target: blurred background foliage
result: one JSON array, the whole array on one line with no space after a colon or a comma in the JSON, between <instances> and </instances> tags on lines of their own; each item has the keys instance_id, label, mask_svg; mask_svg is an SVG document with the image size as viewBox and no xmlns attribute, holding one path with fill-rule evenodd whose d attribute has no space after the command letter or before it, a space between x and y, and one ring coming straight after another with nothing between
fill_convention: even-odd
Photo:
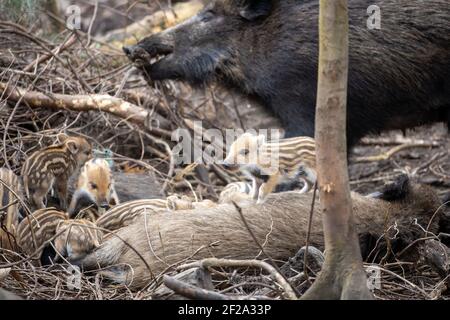
<instances>
[{"instance_id":1,"label":"blurred background foliage","mask_svg":"<svg viewBox=\"0 0 450 320\"><path fill-rule=\"evenodd\" d=\"M36 19L40 5L47 5L47 0L2 0L0 3L0 17L3 21L6 20L13 21L17 23L25 23L27 24ZM55 2L57 1L51 0L50 2Z\"/></svg>"}]
</instances>

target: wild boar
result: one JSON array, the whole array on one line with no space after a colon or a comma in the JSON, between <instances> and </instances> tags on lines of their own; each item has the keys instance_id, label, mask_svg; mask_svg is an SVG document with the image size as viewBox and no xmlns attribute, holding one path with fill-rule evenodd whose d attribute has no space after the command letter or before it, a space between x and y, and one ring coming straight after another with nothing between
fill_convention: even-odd
<instances>
[{"instance_id":1,"label":"wild boar","mask_svg":"<svg viewBox=\"0 0 450 320\"><path fill-rule=\"evenodd\" d=\"M115 266L108 276L116 281L129 282L135 287L142 287L153 277L187 259L199 259L214 256L218 258L251 259L260 256L260 249L253 239L233 204L225 203L209 209L198 209L144 214L134 223L117 231L108 238L101 246L81 260L73 262L88 268ZM407 179L399 183L403 191L394 199L386 200L368 197L353 193L352 198L357 230L360 235L368 235L383 239L385 232L393 239L399 239L405 245L424 235L424 228L433 233L437 232L440 214L441 201L435 192L428 186L411 183ZM252 200L239 203L242 209L242 213L259 242L264 244L265 252L274 259L285 260L292 256L305 244L312 197L312 193L284 192L277 194L270 194L263 204L255 204ZM323 250L323 238L322 214L316 204L309 244ZM390 227L395 232L385 231Z\"/></svg>"},{"instance_id":2,"label":"wild boar","mask_svg":"<svg viewBox=\"0 0 450 320\"><path fill-rule=\"evenodd\" d=\"M200 12L190 19L176 26L141 40L137 45L124 47L125 52L152 80L181 79L196 84L214 80L257 98L280 118L288 136L313 136L316 98L318 61L318 20L319 0L213 0ZM434 122L450 123L450 7L447 0L354 0L349 2L349 59L347 140L350 146L368 133L378 133L384 130L403 129ZM381 10L381 29L368 27L368 8L376 4Z\"/></svg>"}]
</instances>

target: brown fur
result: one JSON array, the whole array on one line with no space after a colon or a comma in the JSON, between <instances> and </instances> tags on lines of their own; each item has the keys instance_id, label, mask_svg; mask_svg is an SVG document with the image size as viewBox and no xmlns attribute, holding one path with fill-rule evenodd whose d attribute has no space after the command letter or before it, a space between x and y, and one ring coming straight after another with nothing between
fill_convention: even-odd
<instances>
[{"instance_id":1,"label":"brown fur","mask_svg":"<svg viewBox=\"0 0 450 320\"><path fill-rule=\"evenodd\" d=\"M167 198L167 208L171 210L185 210L194 209L193 204L190 198L182 195L181 199L178 195L172 195L168 197Z\"/></svg>"},{"instance_id":2,"label":"brown fur","mask_svg":"<svg viewBox=\"0 0 450 320\"><path fill-rule=\"evenodd\" d=\"M35 152L27 158L22 168L21 174L23 179L24 186L27 197L35 208L41 209L45 207L43 200L54 184L57 190L61 208L66 210L67 206L67 185L69 177L91 157L91 146L83 137L66 137L59 139L64 141L60 144L44 148Z\"/></svg>"},{"instance_id":3,"label":"brown fur","mask_svg":"<svg viewBox=\"0 0 450 320\"><path fill-rule=\"evenodd\" d=\"M82 219L87 220L92 222L96 222L98 218L99 218L101 214L97 208L93 205L90 206L85 208L83 208L79 211L78 212L74 218L75 219Z\"/></svg>"},{"instance_id":4,"label":"brown fur","mask_svg":"<svg viewBox=\"0 0 450 320\"><path fill-rule=\"evenodd\" d=\"M89 220L80 219L61 221L56 228L56 234L58 234L54 241L56 250L60 255L69 259L79 259L85 256L89 252L99 246L102 241L102 231L98 230L95 224Z\"/></svg>"},{"instance_id":5,"label":"brown fur","mask_svg":"<svg viewBox=\"0 0 450 320\"><path fill-rule=\"evenodd\" d=\"M154 173L141 174L133 173L127 173L114 170L113 172L114 185L118 198L122 202L143 199L152 199L165 197L165 195L162 191L162 186L156 178ZM74 173L69 181L69 188L68 186L69 195L73 196L77 188L78 178Z\"/></svg>"},{"instance_id":6,"label":"brown fur","mask_svg":"<svg viewBox=\"0 0 450 320\"><path fill-rule=\"evenodd\" d=\"M96 221L97 226L101 228L113 231L127 226L133 223L146 213L151 215L164 211L164 212L169 211L185 212L191 209L204 209L216 206L216 204L209 200L205 200L198 202L192 202L192 200L185 196L172 195L165 199L148 199L136 200L123 203L109 210Z\"/></svg>"},{"instance_id":7,"label":"brown fur","mask_svg":"<svg viewBox=\"0 0 450 320\"><path fill-rule=\"evenodd\" d=\"M220 193L218 202L221 204L226 203L232 203L232 201L239 203L239 202L252 199L251 195L252 191L252 188L250 184L245 182L233 182L226 185Z\"/></svg>"},{"instance_id":8,"label":"brown fur","mask_svg":"<svg viewBox=\"0 0 450 320\"><path fill-rule=\"evenodd\" d=\"M168 197L167 198L167 208L173 211L175 211L195 209L210 208L216 206L217 204L210 200L194 201L188 197L184 195L180 197L177 195L173 195Z\"/></svg>"},{"instance_id":9,"label":"brown fur","mask_svg":"<svg viewBox=\"0 0 450 320\"><path fill-rule=\"evenodd\" d=\"M143 215L132 225L117 231L118 235L140 252L151 269L150 273L141 259L121 240L113 235L96 250L78 263L90 268L114 265L131 266L133 270L115 271L113 278L118 281L131 281L133 287L143 287L151 278L151 274L156 276L171 266L182 262L186 259L198 259L214 256L218 258L249 259L260 257L260 251L244 225L238 212L232 204L221 204L214 208L176 212L164 212L153 214L145 220ZM243 214L248 222L260 243L264 244L265 251L274 259L285 260L294 255L297 250L305 244L309 214L312 197L311 193L286 192L278 194L270 194L264 204L241 203ZM402 200L391 202L362 196L358 194L353 194L353 207L358 233L367 233L380 237L388 227L396 223L400 237L407 241L423 236L423 231L414 225L414 219L425 229L441 203L434 191L426 186L412 185L409 195ZM314 214L310 244L321 249L324 245L321 214L318 203ZM435 216L429 228L429 232L437 232L439 215Z\"/></svg>"},{"instance_id":10,"label":"brown fur","mask_svg":"<svg viewBox=\"0 0 450 320\"><path fill-rule=\"evenodd\" d=\"M69 209L69 214L73 215L76 209L78 203L81 198L86 197L89 202L97 206L97 208L106 209L110 206L113 206L119 204L119 200L115 189L113 176L111 170L107 161L103 159L92 159L85 163L81 169L77 184L77 188L72 199Z\"/></svg>"},{"instance_id":11,"label":"brown fur","mask_svg":"<svg viewBox=\"0 0 450 320\"><path fill-rule=\"evenodd\" d=\"M43 249L36 251L46 241L50 239L55 235L57 226L60 222L68 219L68 215L64 212L57 210L54 208L44 208L36 211L29 217L24 218L20 223L17 229L17 240L18 244L24 253L31 255L36 252L37 253L32 257L39 260ZM33 240L33 233L36 241L36 248ZM31 229L34 229L32 233Z\"/></svg>"},{"instance_id":12,"label":"brown fur","mask_svg":"<svg viewBox=\"0 0 450 320\"><path fill-rule=\"evenodd\" d=\"M218 205L214 202L210 200L206 199L201 201L191 203L193 204L194 209L203 209L212 208Z\"/></svg>"},{"instance_id":13,"label":"brown fur","mask_svg":"<svg viewBox=\"0 0 450 320\"><path fill-rule=\"evenodd\" d=\"M167 201L160 199L145 199L141 200L137 200L126 202L116 206L105 213L96 221L97 226L101 228L113 231L119 229L128 225L132 223L141 215L145 212L154 214L156 212L168 210L167 205Z\"/></svg>"},{"instance_id":14,"label":"brown fur","mask_svg":"<svg viewBox=\"0 0 450 320\"><path fill-rule=\"evenodd\" d=\"M277 185L290 179L301 179L305 182L305 186L301 192L309 191L316 180L316 167L315 142L313 138L307 137L298 137L266 142L264 135L254 135L250 133L244 133L233 142L223 164L226 168L233 169L239 168L252 179L253 184L252 189L253 198L262 201L267 195L275 190Z\"/></svg>"}]
</instances>

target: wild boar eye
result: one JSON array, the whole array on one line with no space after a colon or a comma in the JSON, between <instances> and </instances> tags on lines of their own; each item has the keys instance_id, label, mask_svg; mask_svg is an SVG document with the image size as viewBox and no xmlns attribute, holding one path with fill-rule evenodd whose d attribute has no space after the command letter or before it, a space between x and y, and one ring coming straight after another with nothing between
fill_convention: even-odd
<instances>
[{"instance_id":1,"label":"wild boar eye","mask_svg":"<svg viewBox=\"0 0 450 320\"><path fill-rule=\"evenodd\" d=\"M204 22L207 22L211 20L215 17L215 12L213 10L209 10L207 11L203 14L201 19L203 23Z\"/></svg>"}]
</instances>

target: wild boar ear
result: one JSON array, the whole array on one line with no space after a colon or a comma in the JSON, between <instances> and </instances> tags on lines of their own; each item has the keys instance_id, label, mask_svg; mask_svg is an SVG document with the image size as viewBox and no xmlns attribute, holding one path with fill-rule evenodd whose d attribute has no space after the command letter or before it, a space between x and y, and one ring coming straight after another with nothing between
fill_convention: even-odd
<instances>
[{"instance_id":1,"label":"wild boar ear","mask_svg":"<svg viewBox=\"0 0 450 320\"><path fill-rule=\"evenodd\" d=\"M245 19L249 21L253 21L257 19L266 17L269 15L272 8L272 0L245 0L243 5L243 9L240 11L240 15Z\"/></svg>"},{"instance_id":2,"label":"wild boar ear","mask_svg":"<svg viewBox=\"0 0 450 320\"><path fill-rule=\"evenodd\" d=\"M64 143L64 140L65 142L68 138L68 135L64 133L59 133L57 136L57 141L60 143Z\"/></svg>"},{"instance_id":3,"label":"wild boar ear","mask_svg":"<svg viewBox=\"0 0 450 320\"><path fill-rule=\"evenodd\" d=\"M78 152L79 148L76 142L74 141L69 141L66 143L67 147L72 154L76 154Z\"/></svg>"}]
</instances>

